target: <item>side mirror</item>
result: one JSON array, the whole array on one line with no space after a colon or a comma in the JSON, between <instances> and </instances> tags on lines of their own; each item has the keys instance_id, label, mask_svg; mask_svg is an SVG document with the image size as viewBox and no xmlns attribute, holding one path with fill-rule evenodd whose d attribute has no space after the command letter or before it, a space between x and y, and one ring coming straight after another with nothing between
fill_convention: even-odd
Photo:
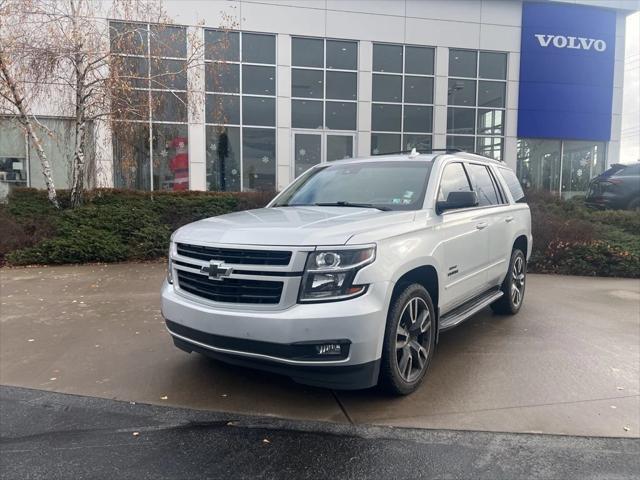
<instances>
[{"instance_id":1,"label":"side mirror","mask_svg":"<svg viewBox=\"0 0 640 480\"><path fill-rule=\"evenodd\" d=\"M440 201L436 203L436 209L438 214L440 214L447 210L469 208L477 206L479 202L476 192L470 191L459 191L449 193L446 201Z\"/></svg>"}]
</instances>

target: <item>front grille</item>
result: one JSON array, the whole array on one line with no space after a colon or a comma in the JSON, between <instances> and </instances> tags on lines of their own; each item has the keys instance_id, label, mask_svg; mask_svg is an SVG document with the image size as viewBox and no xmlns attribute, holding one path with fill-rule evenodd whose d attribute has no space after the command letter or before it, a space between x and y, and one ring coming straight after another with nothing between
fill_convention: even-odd
<instances>
[{"instance_id":1,"label":"front grille","mask_svg":"<svg viewBox=\"0 0 640 480\"><path fill-rule=\"evenodd\" d=\"M289 264L292 253L289 251L265 250L232 249L177 243L177 250L178 254L183 256L206 261L215 260L231 264L254 265L264 265L285 266Z\"/></svg>"},{"instance_id":2,"label":"front grille","mask_svg":"<svg viewBox=\"0 0 640 480\"><path fill-rule=\"evenodd\" d=\"M284 282L227 278L220 280L211 280L203 275L182 270L177 270L177 278L180 289L187 292L212 301L229 303L248 304L279 304Z\"/></svg>"}]
</instances>

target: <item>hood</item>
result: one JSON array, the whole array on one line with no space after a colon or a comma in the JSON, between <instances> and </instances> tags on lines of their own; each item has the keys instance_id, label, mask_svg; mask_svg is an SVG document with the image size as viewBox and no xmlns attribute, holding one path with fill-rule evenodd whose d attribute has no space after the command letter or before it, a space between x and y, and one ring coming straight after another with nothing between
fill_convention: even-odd
<instances>
[{"instance_id":1,"label":"hood","mask_svg":"<svg viewBox=\"0 0 640 480\"><path fill-rule=\"evenodd\" d=\"M181 227L174 236L174 241L186 243L209 243L292 246L327 245L345 245L353 235L379 228L412 221L415 215L414 211L390 211L386 212L368 208L338 207L306 207L287 207L265 208L231 213L198 221Z\"/></svg>"}]
</instances>

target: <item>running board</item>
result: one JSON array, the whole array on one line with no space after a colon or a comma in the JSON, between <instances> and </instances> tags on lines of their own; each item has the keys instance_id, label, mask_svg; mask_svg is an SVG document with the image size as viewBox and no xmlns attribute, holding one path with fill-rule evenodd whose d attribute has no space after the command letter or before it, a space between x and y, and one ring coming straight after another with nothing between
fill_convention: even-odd
<instances>
[{"instance_id":1,"label":"running board","mask_svg":"<svg viewBox=\"0 0 640 480\"><path fill-rule=\"evenodd\" d=\"M504 293L500 290L493 289L469 301L468 301L451 311L441 317L439 323L439 331L444 331L452 328L458 325L476 313L503 296Z\"/></svg>"}]
</instances>

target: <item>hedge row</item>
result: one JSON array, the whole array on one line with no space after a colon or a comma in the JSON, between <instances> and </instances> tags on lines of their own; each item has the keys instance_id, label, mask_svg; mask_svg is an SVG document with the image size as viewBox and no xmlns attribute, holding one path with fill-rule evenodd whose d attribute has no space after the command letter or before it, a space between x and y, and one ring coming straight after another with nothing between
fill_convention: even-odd
<instances>
[{"instance_id":1,"label":"hedge row","mask_svg":"<svg viewBox=\"0 0 640 480\"><path fill-rule=\"evenodd\" d=\"M68 192L59 192L62 209L56 210L49 206L44 192L32 189L16 189L11 193L8 204L0 207L0 265L4 262L14 265L37 264L54 264L156 259L165 255L170 233L184 224L203 218L263 206L273 197L274 193L148 192L103 189L87 192L85 204L77 209L68 209ZM587 209L581 198L564 201L545 193L528 192L528 201L531 209L534 247L529 270L535 272L586 275L640 277L640 214L628 211L596 211Z\"/></svg>"},{"instance_id":2,"label":"hedge row","mask_svg":"<svg viewBox=\"0 0 640 480\"><path fill-rule=\"evenodd\" d=\"M161 193L103 189L87 192L84 206L74 209L68 208L68 191L59 192L62 209L57 211L48 204L44 192L33 189L14 189L9 198L8 205L0 208L0 223L7 226L0 238L0 260L3 255L7 262L14 265L37 264L55 264L154 259L166 255L169 237L174 230L192 221L225 213L264 206L273 197L274 193L219 193L205 192Z\"/></svg>"}]
</instances>

